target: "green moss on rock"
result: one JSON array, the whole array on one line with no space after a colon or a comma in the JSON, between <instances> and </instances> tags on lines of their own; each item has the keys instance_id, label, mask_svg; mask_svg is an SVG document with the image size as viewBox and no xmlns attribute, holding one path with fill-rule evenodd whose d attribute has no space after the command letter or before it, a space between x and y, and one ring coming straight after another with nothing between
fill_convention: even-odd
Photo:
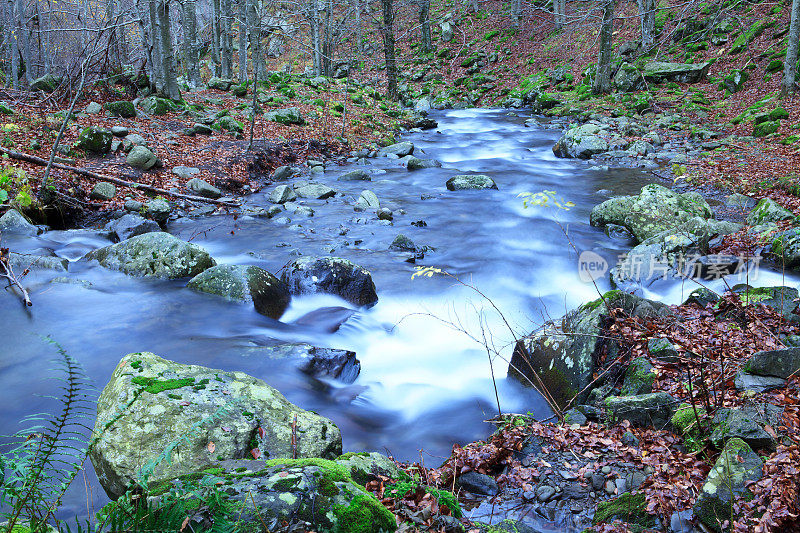
<instances>
[{"instance_id":1,"label":"green moss on rock","mask_svg":"<svg viewBox=\"0 0 800 533\"><path fill-rule=\"evenodd\" d=\"M639 525L645 527L652 527L655 522L653 516L649 515L645 512L646 504L646 498L644 493L628 493L623 494L617 498L599 503L593 519L593 524L595 525L619 519L627 523Z\"/></svg>"}]
</instances>

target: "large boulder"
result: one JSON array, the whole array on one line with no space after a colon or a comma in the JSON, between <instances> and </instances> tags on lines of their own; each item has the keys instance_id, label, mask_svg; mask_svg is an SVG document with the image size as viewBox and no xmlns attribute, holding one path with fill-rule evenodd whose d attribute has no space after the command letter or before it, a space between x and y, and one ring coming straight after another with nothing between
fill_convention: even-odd
<instances>
[{"instance_id":1,"label":"large boulder","mask_svg":"<svg viewBox=\"0 0 800 533\"><path fill-rule=\"evenodd\" d=\"M91 450L90 457L101 484L111 498L118 497L128 489L144 466L150 463L153 468L150 480L168 479L197 472L216 462L251 457L268 459L320 457L334 459L341 453L341 433L332 421L289 403L277 390L262 381L241 372L230 372L168 361L152 353L129 353L118 364L97 402L97 418L94 428L95 443Z\"/></svg>"},{"instance_id":2,"label":"large boulder","mask_svg":"<svg viewBox=\"0 0 800 533\"><path fill-rule=\"evenodd\" d=\"M222 195L220 189L201 179L197 178L192 178L186 183L186 187L193 193L200 196L213 199L219 199Z\"/></svg>"},{"instance_id":3,"label":"large boulder","mask_svg":"<svg viewBox=\"0 0 800 533\"><path fill-rule=\"evenodd\" d=\"M773 235L770 249L770 253L774 255L779 263L785 267L795 269L800 266L800 228L795 227Z\"/></svg>"},{"instance_id":4,"label":"large boulder","mask_svg":"<svg viewBox=\"0 0 800 533\"><path fill-rule=\"evenodd\" d=\"M297 196L301 198L318 199L326 199L335 196L336 192L335 190L325 185L316 183L312 183L310 184L306 184L295 188L294 191Z\"/></svg>"},{"instance_id":5,"label":"large boulder","mask_svg":"<svg viewBox=\"0 0 800 533\"><path fill-rule=\"evenodd\" d=\"M291 186L285 185L279 185L269 194L269 201L276 204L283 204L294 200L298 197Z\"/></svg>"},{"instance_id":6,"label":"large boulder","mask_svg":"<svg viewBox=\"0 0 800 533\"><path fill-rule=\"evenodd\" d=\"M198 291L209 293L224 297L230 300L253 302L256 312L277 320L281 316L288 306L291 298L287 287L274 276L265 270L255 266L225 265L216 265L202 272L188 282L188 287Z\"/></svg>"},{"instance_id":7,"label":"large boulder","mask_svg":"<svg viewBox=\"0 0 800 533\"><path fill-rule=\"evenodd\" d=\"M229 91L233 84L233 80L216 77L212 77L207 84L208 88L223 91Z\"/></svg>"},{"instance_id":8,"label":"large boulder","mask_svg":"<svg viewBox=\"0 0 800 533\"><path fill-rule=\"evenodd\" d=\"M610 291L597 300L587 303L568 313L559 320L549 322L518 342L514 350L508 371L509 375L517 378L524 384L532 383L539 386L538 379L542 380L544 386L558 402L564 404L577 395L576 403L582 403L588 396L590 391L586 389L593 379L592 375L598 368L602 357L611 362L617 356L619 344L607 334L609 309L621 309L632 316L644 317L651 316L665 316L670 313L668 306L619 291Z\"/></svg>"},{"instance_id":9,"label":"large boulder","mask_svg":"<svg viewBox=\"0 0 800 533\"><path fill-rule=\"evenodd\" d=\"M484 175L457 175L447 180L446 184L446 188L451 191L466 190L491 189L498 189L498 188L494 180L488 176Z\"/></svg>"},{"instance_id":10,"label":"large boulder","mask_svg":"<svg viewBox=\"0 0 800 533\"><path fill-rule=\"evenodd\" d=\"M763 198L758 203L750 212L746 218L747 225L755 226L766 223L773 222L778 222L786 220L790 220L794 218L794 214L792 212L778 204L773 200L769 198Z\"/></svg>"},{"instance_id":11,"label":"large boulder","mask_svg":"<svg viewBox=\"0 0 800 533\"><path fill-rule=\"evenodd\" d=\"M747 488L747 483L759 480L762 476L763 461L745 442L738 438L731 438L726 444L714 466L709 473L693 508L695 514L703 524L715 531L721 532L723 522L729 522L734 514L733 508L735 500L752 495Z\"/></svg>"},{"instance_id":12,"label":"large boulder","mask_svg":"<svg viewBox=\"0 0 800 533\"><path fill-rule=\"evenodd\" d=\"M154 484L150 494L160 495L180 486L184 490L200 486L200 480L204 486L217 485L229 500L239 504L230 519L237 524L237 531L278 531L287 527L292 531L344 532L365 531L380 533L390 533L396 529L395 517L349 472L346 462L311 458L291 460L234 460L222 461L201 472ZM202 522L206 506L199 500L195 506L190 495L188 516L198 515L196 520Z\"/></svg>"},{"instance_id":13,"label":"large boulder","mask_svg":"<svg viewBox=\"0 0 800 533\"><path fill-rule=\"evenodd\" d=\"M697 83L703 80L707 74L712 62L696 63L697 64L661 62L650 62L645 65L643 71L643 75L646 81L653 83L657 83L665 81L683 83Z\"/></svg>"},{"instance_id":14,"label":"large boulder","mask_svg":"<svg viewBox=\"0 0 800 533\"><path fill-rule=\"evenodd\" d=\"M108 129L91 126L82 130L77 141L77 146L82 149L95 154L104 154L110 151L113 137L112 132Z\"/></svg>"},{"instance_id":15,"label":"large boulder","mask_svg":"<svg viewBox=\"0 0 800 533\"><path fill-rule=\"evenodd\" d=\"M760 376L768 376L786 379L800 371L800 348L796 347L756 352L744 365L743 370L747 373Z\"/></svg>"},{"instance_id":16,"label":"large boulder","mask_svg":"<svg viewBox=\"0 0 800 533\"><path fill-rule=\"evenodd\" d=\"M134 118L137 116L137 112L133 103L131 101L124 101L107 102L104 106L106 110L114 117L129 118Z\"/></svg>"},{"instance_id":17,"label":"large boulder","mask_svg":"<svg viewBox=\"0 0 800 533\"><path fill-rule=\"evenodd\" d=\"M392 156L403 157L408 155L412 155L414 151L414 144L408 141L404 141L382 148L379 152L379 156Z\"/></svg>"},{"instance_id":18,"label":"large boulder","mask_svg":"<svg viewBox=\"0 0 800 533\"><path fill-rule=\"evenodd\" d=\"M38 228L32 224L18 211L14 209L10 209L0 217L0 234L7 233L7 234L34 235L38 234Z\"/></svg>"},{"instance_id":19,"label":"large boulder","mask_svg":"<svg viewBox=\"0 0 800 533\"><path fill-rule=\"evenodd\" d=\"M62 82L63 78L55 76L49 73L36 79L31 83L30 88L31 91L41 91L49 93L55 91Z\"/></svg>"},{"instance_id":20,"label":"large boulder","mask_svg":"<svg viewBox=\"0 0 800 533\"><path fill-rule=\"evenodd\" d=\"M334 257L302 257L289 264L284 270L280 279L288 286L291 294L322 293L334 294L355 305L362 306L371 306L378 302L375 286L369 271L345 259Z\"/></svg>"},{"instance_id":21,"label":"large boulder","mask_svg":"<svg viewBox=\"0 0 800 533\"><path fill-rule=\"evenodd\" d=\"M641 90L645 85L645 81L640 71L635 67L628 63L623 63L619 68L614 78L614 84L617 90L624 92L631 92Z\"/></svg>"},{"instance_id":22,"label":"large boulder","mask_svg":"<svg viewBox=\"0 0 800 533\"><path fill-rule=\"evenodd\" d=\"M130 275L173 279L194 276L216 264L212 257L201 247L181 240L168 233L160 232L153 232L136 236L122 242L95 250L84 256L90 260L96 260L104 267L123 272Z\"/></svg>"},{"instance_id":23,"label":"large boulder","mask_svg":"<svg viewBox=\"0 0 800 533\"><path fill-rule=\"evenodd\" d=\"M633 425L639 427L653 427L657 429L666 429L678 407L679 402L668 393L657 392L632 396L613 396L605 399L605 406L610 420L616 422L627 419Z\"/></svg>"},{"instance_id":24,"label":"large boulder","mask_svg":"<svg viewBox=\"0 0 800 533\"><path fill-rule=\"evenodd\" d=\"M708 219L713 216L710 206L699 193L691 192L680 194L658 184L651 184L642 188L640 195L618 197L607 200L592 209L590 217L590 225L602 227L608 224L615 224L623 226L631 232L640 242L665 231L670 230L694 217Z\"/></svg>"},{"instance_id":25,"label":"large boulder","mask_svg":"<svg viewBox=\"0 0 800 533\"><path fill-rule=\"evenodd\" d=\"M584 124L584 125L568 129L557 142L553 147L553 152L557 157L566 158L575 158L588 159L594 155L608 151L610 147L609 142L602 136L607 133L598 126L594 124Z\"/></svg>"},{"instance_id":26,"label":"large boulder","mask_svg":"<svg viewBox=\"0 0 800 533\"><path fill-rule=\"evenodd\" d=\"M722 448L725 442L732 438L740 438L754 449L773 449L775 445L774 438L766 430L764 426L774 427L778 425L782 414L782 409L771 404L754 404L739 408L730 409L726 408L719 409L715 415L712 424L713 429L709 439L715 447Z\"/></svg>"},{"instance_id":27,"label":"large boulder","mask_svg":"<svg viewBox=\"0 0 800 533\"><path fill-rule=\"evenodd\" d=\"M139 106L147 115L164 115L172 111L176 108L176 104L170 100L152 95L143 99L139 102Z\"/></svg>"},{"instance_id":28,"label":"large boulder","mask_svg":"<svg viewBox=\"0 0 800 533\"><path fill-rule=\"evenodd\" d=\"M126 158L127 164L135 168L143 170L148 170L159 164L159 159L148 147L137 145L132 147Z\"/></svg>"},{"instance_id":29,"label":"large boulder","mask_svg":"<svg viewBox=\"0 0 800 533\"><path fill-rule=\"evenodd\" d=\"M283 109L268 112L264 116L266 120L277 122L281 124L288 125L290 124L303 125L305 121L297 107L291 107Z\"/></svg>"}]
</instances>

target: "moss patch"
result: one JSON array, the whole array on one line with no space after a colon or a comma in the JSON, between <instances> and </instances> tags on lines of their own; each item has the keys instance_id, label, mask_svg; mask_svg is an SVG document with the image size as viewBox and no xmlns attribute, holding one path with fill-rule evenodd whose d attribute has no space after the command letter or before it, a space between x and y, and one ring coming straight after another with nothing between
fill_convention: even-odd
<instances>
[{"instance_id":1,"label":"moss patch","mask_svg":"<svg viewBox=\"0 0 800 533\"><path fill-rule=\"evenodd\" d=\"M593 524L598 524L608 522L614 519L619 519L627 523L635 524L647 527L654 525L654 518L645 512L646 500L644 493L625 493L617 498L599 503L593 519Z\"/></svg>"},{"instance_id":2,"label":"moss patch","mask_svg":"<svg viewBox=\"0 0 800 533\"><path fill-rule=\"evenodd\" d=\"M395 517L372 495L363 494L355 496L348 506L339 506L333 510L337 520L336 533L371 533L381 531L393 532L396 528Z\"/></svg>"},{"instance_id":3,"label":"moss patch","mask_svg":"<svg viewBox=\"0 0 800 533\"><path fill-rule=\"evenodd\" d=\"M194 378L189 378L162 380L152 377L146 377L136 376L131 379L133 384L143 387L145 392L155 394L169 390L173 390L187 386L194 385Z\"/></svg>"}]
</instances>

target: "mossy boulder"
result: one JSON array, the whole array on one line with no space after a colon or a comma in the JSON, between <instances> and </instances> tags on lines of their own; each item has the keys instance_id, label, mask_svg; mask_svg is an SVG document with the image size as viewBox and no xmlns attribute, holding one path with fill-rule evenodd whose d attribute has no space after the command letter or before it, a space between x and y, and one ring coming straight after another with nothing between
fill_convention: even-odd
<instances>
[{"instance_id":1,"label":"mossy boulder","mask_svg":"<svg viewBox=\"0 0 800 533\"><path fill-rule=\"evenodd\" d=\"M221 130L226 130L233 133L238 134L243 133L244 129L244 124L232 117L225 115L227 116L220 117L216 124L217 128Z\"/></svg>"},{"instance_id":2,"label":"mossy boulder","mask_svg":"<svg viewBox=\"0 0 800 533\"><path fill-rule=\"evenodd\" d=\"M113 135L110 130L93 126L91 126L82 130L78 137L77 146L82 149L95 154L104 154L110 151Z\"/></svg>"},{"instance_id":3,"label":"mossy boulder","mask_svg":"<svg viewBox=\"0 0 800 533\"><path fill-rule=\"evenodd\" d=\"M137 112L133 103L131 101L121 101L109 102L104 105L105 108L112 116L124 118L134 118L137 116Z\"/></svg>"},{"instance_id":4,"label":"mossy boulder","mask_svg":"<svg viewBox=\"0 0 800 533\"><path fill-rule=\"evenodd\" d=\"M262 381L241 372L230 372L168 361L152 353L130 353L120 361L98 399L97 416L94 431L97 441L91 450L90 457L102 486L111 497L119 497L135 481L140 470L151 461L156 461L164 453L169 455L155 465L149 480L168 479L197 472L219 461L256 457L268 459L290 459L295 450L298 458L320 457L332 459L341 455L341 434L335 424L327 419L291 404L279 392ZM291 445L294 425L295 446Z\"/></svg>"},{"instance_id":5,"label":"mossy boulder","mask_svg":"<svg viewBox=\"0 0 800 533\"><path fill-rule=\"evenodd\" d=\"M634 66L626 62L619 66L619 68L614 77L614 85L616 89L622 92L631 92L641 90L645 85L645 81L640 71Z\"/></svg>"},{"instance_id":6,"label":"mossy boulder","mask_svg":"<svg viewBox=\"0 0 800 533\"><path fill-rule=\"evenodd\" d=\"M564 404L579 394L575 403L582 403L589 394L587 387L592 381L592 375L598 367L598 362L604 354L610 360L617 356L619 344L607 335L609 309L622 309L632 316L645 317L666 316L670 311L666 305L619 291L610 291L601 298L585 304L567 314L559 320L549 322L519 341L514 350L508 369L509 376L515 377L523 384L537 383L540 377L547 390L559 403Z\"/></svg>"},{"instance_id":7,"label":"mossy boulder","mask_svg":"<svg viewBox=\"0 0 800 533\"><path fill-rule=\"evenodd\" d=\"M31 83L30 88L31 91L41 91L51 93L55 91L62 82L63 78L49 73L36 79Z\"/></svg>"},{"instance_id":8,"label":"mossy boulder","mask_svg":"<svg viewBox=\"0 0 800 533\"><path fill-rule=\"evenodd\" d=\"M178 107L174 102L168 99L152 95L141 100L139 104L140 108L148 115L164 115L174 110Z\"/></svg>"},{"instance_id":9,"label":"mossy boulder","mask_svg":"<svg viewBox=\"0 0 800 533\"><path fill-rule=\"evenodd\" d=\"M752 449L775 449L775 439L764 429L766 425L777 426L781 417L782 409L770 404L754 404L739 408L730 409L722 408L717 411L712 422L713 429L709 437L712 444L719 448L723 447L724 443L733 438L739 438L748 444Z\"/></svg>"},{"instance_id":10,"label":"mossy boulder","mask_svg":"<svg viewBox=\"0 0 800 533\"><path fill-rule=\"evenodd\" d=\"M649 62L643 67L643 75L646 81L653 83L667 82L686 83L697 83L705 79L712 62L696 63Z\"/></svg>"},{"instance_id":11,"label":"mossy boulder","mask_svg":"<svg viewBox=\"0 0 800 533\"><path fill-rule=\"evenodd\" d=\"M669 363L674 363L678 361L680 355L675 345L666 338L656 338L648 340L647 348L650 356L662 362Z\"/></svg>"},{"instance_id":12,"label":"mossy boulder","mask_svg":"<svg viewBox=\"0 0 800 533\"><path fill-rule=\"evenodd\" d=\"M447 180L446 184L446 188L451 191L490 189L498 189L497 185L491 177L479 174L477 175L457 175Z\"/></svg>"},{"instance_id":13,"label":"mossy boulder","mask_svg":"<svg viewBox=\"0 0 800 533\"><path fill-rule=\"evenodd\" d=\"M780 127L780 123L777 121L768 121L757 124L755 124L753 130L753 137L764 137L771 134L777 132Z\"/></svg>"},{"instance_id":14,"label":"mossy boulder","mask_svg":"<svg viewBox=\"0 0 800 533\"><path fill-rule=\"evenodd\" d=\"M773 236L770 252L777 257L780 264L788 268L797 268L800 264L800 228L793 228L779 233Z\"/></svg>"},{"instance_id":15,"label":"mossy boulder","mask_svg":"<svg viewBox=\"0 0 800 533\"><path fill-rule=\"evenodd\" d=\"M623 420L628 420L636 427L653 427L658 430L667 427L678 405L677 400L668 393L659 392L632 396L613 396L605 399L605 406L609 420L614 423Z\"/></svg>"},{"instance_id":16,"label":"mossy boulder","mask_svg":"<svg viewBox=\"0 0 800 533\"><path fill-rule=\"evenodd\" d=\"M653 367L647 359L643 357L633 359L626 370L623 384L620 391L620 396L632 396L651 393L656 376L652 371Z\"/></svg>"},{"instance_id":17,"label":"mossy boulder","mask_svg":"<svg viewBox=\"0 0 800 533\"><path fill-rule=\"evenodd\" d=\"M633 493L627 492L616 498L598 503L592 522L595 526L602 523L610 523L616 520L646 528L655 526L655 517L646 513L646 498L644 493Z\"/></svg>"},{"instance_id":18,"label":"mossy boulder","mask_svg":"<svg viewBox=\"0 0 800 533\"><path fill-rule=\"evenodd\" d=\"M248 92L247 86L243 84L239 85L237 85L233 87L232 92L234 96L242 98L246 96Z\"/></svg>"},{"instance_id":19,"label":"mossy boulder","mask_svg":"<svg viewBox=\"0 0 800 533\"><path fill-rule=\"evenodd\" d=\"M695 514L703 524L715 531L719 532L723 531L722 524L734 518L733 505L735 500L752 495L746 487L748 482L759 480L762 476L763 461L745 442L738 438L731 438L726 444L722 452L707 477L693 509Z\"/></svg>"},{"instance_id":20,"label":"mossy boulder","mask_svg":"<svg viewBox=\"0 0 800 533\"><path fill-rule=\"evenodd\" d=\"M747 373L760 376L768 376L786 379L800 371L800 348L796 347L756 352L744 365L743 370Z\"/></svg>"},{"instance_id":21,"label":"mossy boulder","mask_svg":"<svg viewBox=\"0 0 800 533\"><path fill-rule=\"evenodd\" d=\"M216 295L235 301L252 302L257 312L264 315L277 320L281 316L288 306L291 298L286 286L274 276L265 270L255 266L227 265L218 265L207 269L196 276L189 281L188 287L198 291Z\"/></svg>"},{"instance_id":22,"label":"mossy boulder","mask_svg":"<svg viewBox=\"0 0 800 533\"><path fill-rule=\"evenodd\" d=\"M571 128L566 131L553 147L553 152L557 157L566 158L574 158L587 159L595 155L608 151L610 147L609 143L606 139L608 132L594 124L584 124L584 125Z\"/></svg>"},{"instance_id":23,"label":"mossy boulder","mask_svg":"<svg viewBox=\"0 0 800 533\"><path fill-rule=\"evenodd\" d=\"M338 296L355 305L362 306L371 306L378 302L378 298L373 280L369 271L345 259L336 257L302 257L289 264L282 272L281 279L289 288L291 294L327 293Z\"/></svg>"},{"instance_id":24,"label":"mossy boulder","mask_svg":"<svg viewBox=\"0 0 800 533\"><path fill-rule=\"evenodd\" d=\"M671 426L674 432L684 437L685 442L687 449L696 450L703 447L702 438L701 424L705 418L707 412L700 406L693 406L687 403L681 403L673 415L670 421Z\"/></svg>"},{"instance_id":25,"label":"mossy boulder","mask_svg":"<svg viewBox=\"0 0 800 533\"><path fill-rule=\"evenodd\" d=\"M731 93L735 93L740 91L749 78L749 74L746 70L734 69L727 75L723 79L719 86L721 90L726 90Z\"/></svg>"},{"instance_id":26,"label":"mossy boulder","mask_svg":"<svg viewBox=\"0 0 800 533\"><path fill-rule=\"evenodd\" d=\"M336 463L346 468L355 482L364 485L369 481L378 478L378 476L383 476L395 479L400 477L400 471L396 464L386 456L376 452L349 452L336 459Z\"/></svg>"},{"instance_id":27,"label":"mossy boulder","mask_svg":"<svg viewBox=\"0 0 800 533\"><path fill-rule=\"evenodd\" d=\"M631 232L640 242L669 230L696 217L706 219L713 218L711 208L699 193L691 192L680 194L658 184L651 184L642 188L640 195L618 197L607 200L592 209L590 217L590 225L601 227L611 223L623 226Z\"/></svg>"},{"instance_id":28,"label":"mossy boulder","mask_svg":"<svg viewBox=\"0 0 800 533\"><path fill-rule=\"evenodd\" d=\"M137 276L173 279L194 276L216 264L213 258L201 247L181 240L167 233L161 232L152 232L136 236L122 242L95 250L87 254L85 259L96 260L104 267Z\"/></svg>"},{"instance_id":29,"label":"mossy boulder","mask_svg":"<svg viewBox=\"0 0 800 533\"><path fill-rule=\"evenodd\" d=\"M793 213L770 198L763 198L758 203L750 212L746 217L746 221L748 225L754 226L765 223L772 222L777 222L785 220L790 220L794 218Z\"/></svg>"},{"instance_id":30,"label":"mossy boulder","mask_svg":"<svg viewBox=\"0 0 800 533\"><path fill-rule=\"evenodd\" d=\"M283 109L271 111L265 114L265 119L269 121L277 122L281 124L288 125L292 124L299 125L305 124L305 121L298 107L292 107Z\"/></svg>"},{"instance_id":31,"label":"mossy boulder","mask_svg":"<svg viewBox=\"0 0 800 533\"><path fill-rule=\"evenodd\" d=\"M233 84L233 80L222 78L216 77L212 77L207 84L208 88L223 91L229 91Z\"/></svg>"}]
</instances>

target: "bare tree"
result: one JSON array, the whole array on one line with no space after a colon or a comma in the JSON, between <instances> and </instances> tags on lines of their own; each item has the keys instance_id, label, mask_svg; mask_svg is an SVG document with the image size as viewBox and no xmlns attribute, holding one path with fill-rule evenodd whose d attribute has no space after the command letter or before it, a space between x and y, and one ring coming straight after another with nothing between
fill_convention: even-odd
<instances>
[{"instance_id":1,"label":"bare tree","mask_svg":"<svg viewBox=\"0 0 800 533\"><path fill-rule=\"evenodd\" d=\"M421 35L421 46L423 53L427 53L431 51L432 47L430 25L430 0L418 0L419 10L419 20Z\"/></svg>"},{"instance_id":2,"label":"bare tree","mask_svg":"<svg viewBox=\"0 0 800 533\"><path fill-rule=\"evenodd\" d=\"M186 79L188 84L193 87L198 87L201 82L199 68L199 56L197 42L197 5L196 0L183 0L182 9L182 16L184 36L183 43L183 54L186 73Z\"/></svg>"},{"instance_id":3,"label":"bare tree","mask_svg":"<svg viewBox=\"0 0 800 533\"><path fill-rule=\"evenodd\" d=\"M394 13L393 0L381 0L382 12L382 23L380 27L384 46L385 67L387 79L387 96L395 101L398 97L396 52L393 22L394 24Z\"/></svg>"},{"instance_id":4,"label":"bare tree","mask_svg":"<svg viewBox=\"0 0 800 533\"><path fill-rule=\"evenodd\" d=\"M643 50L649 50L654 46L655 30L655 17L656 7L655 0L637 0L641 29L641 38Z\"/></svg>"},{"instance_id":5,"label":"bare tree","mask_svg":"<svg viewBox=\"0 0 800 533\"><path fill-rule=\"evenodd\" d=\"M177 80L174 49L170 24L169 0L158 0L158 16L160 43L161 59L161 64L163 72L162 80L164 85L157 87L159 92L169 99L176 100L180 100L181 96Z\"/></svg>"},{"instance_id":6,"label":"bare tree","mask_svg":"<svg viewBox=\"0 0 800 533\"><path fill-rule=\"evenodd\" d=\"M786 97L795 90L796 86L797 65L798 57L798 45L800 41L800 0L793 0L792 5L791 18L787 49L784 64L784 75L781 86L781 97Z\"/></svg>"},{"instance_id":7,"label":"bare tree","mask_svg":"<svg viewBox=\"0 0 800 533\"><path fill-rule=\"evenodd\" d=\"M604 0L603 7L602 23L600 31L600 39L597 69L593 85L593 90L594 94L607 93L611 91L611 64L613 53L612 47L613 43L613 27L615 4L615 0Z\"/></svg>"}]
</instances>

